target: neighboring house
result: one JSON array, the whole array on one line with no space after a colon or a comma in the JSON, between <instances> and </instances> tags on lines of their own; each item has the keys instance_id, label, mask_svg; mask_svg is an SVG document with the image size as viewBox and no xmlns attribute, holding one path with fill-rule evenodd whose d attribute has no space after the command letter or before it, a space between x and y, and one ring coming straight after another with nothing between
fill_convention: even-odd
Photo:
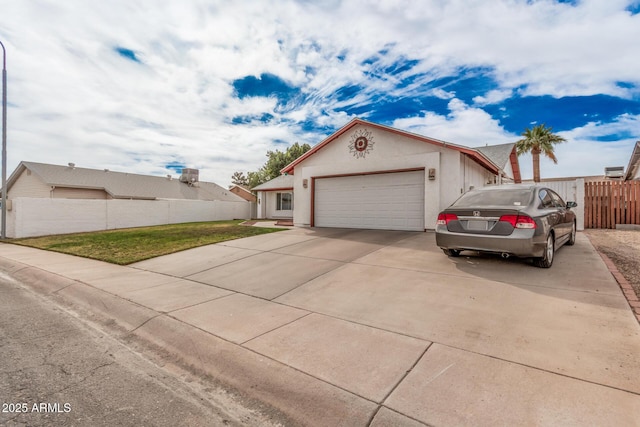
<instances>
[{"instance_id":1,"label":"neighboring house","mask_svg":"<svg viewBox=\"0 0 640 427\"><path fill-rule=\"evenodd\" d=\"M257 199L255 195L249 190L239 185L234 185L230 187L229 191L230 191L240 197L247 201L255 203Z\"/></svg>"},{"instance_id":2,"label":"neighboring house","mask_svg":"<svg viewBox=\"0 0 640 427\"><path fill-rule=\"evenodd\" d=\"M293 193L294 177L289 175L282 175L267 182L257 186L251 189L257 193L257 219L271 218L276 219L293 219L293 210L294 200Z\"/></svg>"},{"instance_id":3,"label":"neighboring house","mask_svg":"<svg viewBox=\"0 0 640 427\"><path fill-rule=\"evenodd\" d=\"M217 184L199 181L198 170L185 168L180 178L150 176L77 167L72 163L64 166L22 161L7 181L7 237L28 237L33 236L187 222L239 219L250 218L251 203Z\"/></svg>"},{"instance_id":4,"label":"neighboring house","mask_svg":"<svg viewBox=\"0 0 640 427\"><path fill-rule=\"evenodd\" d=\"M8 201L19 197L42 198L88 199L113 199L150 200L163 199L241 201L242 199L228 190L214 183L200 182L198 178L198 171L194 169L185 169L180 179L127 173L76 167L74 163L64 166L22 161L7 181L7 195Z\"/></svg>"},{"instance_id":5,"label":"neighboring house","mask_svg":"<svg viewBox=\"0 0 640 427\"><path fill-rule=\"evenodd\" d=\"M474 187L511 182L520 182L520 172L515 144L471 148L442 141L358 119L354 119L283 169L284 175L253 189L259 191L259 202L263 203L260 191L266 198L266 206L262 205L264 215L284 214L282 208L291 207L294 225L301 226L412 230L433 229L438 213L465 192ZM286 202L285 194L292 194L292 203ZM281 193L279 206L276 198Z\"/></svg>"},{"instance_id":6,"label":"neighboring house","mask_svg":"<svg viewBox=\"0 0 640 427\"><path fill-rule=\"evenodd\" d=\"M627 167L625 176L625 180L629 181L630 180L640 180L640 141L637 141L635 145Z\"/></svg>"}]
</instances>

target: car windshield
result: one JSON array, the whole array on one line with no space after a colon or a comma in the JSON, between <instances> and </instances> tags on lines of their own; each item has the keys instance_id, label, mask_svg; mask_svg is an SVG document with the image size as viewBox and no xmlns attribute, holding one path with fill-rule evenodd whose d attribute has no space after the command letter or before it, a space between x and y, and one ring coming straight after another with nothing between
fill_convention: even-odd
<instances>
[{"instance_id":1,"label":"car windshield","mask_svg":"<svg viewBox=\"0 0 640 427\"><path fill-rule=\"evenodd\" d=\"M471 207L494 206L514 207L515 206L527 206L530 202L532 195L532 191L527 189L514 189L512 190L501 188L500 189L469 192L460 197L452 206L459 208Z\"/></svg>"}]
</instances>

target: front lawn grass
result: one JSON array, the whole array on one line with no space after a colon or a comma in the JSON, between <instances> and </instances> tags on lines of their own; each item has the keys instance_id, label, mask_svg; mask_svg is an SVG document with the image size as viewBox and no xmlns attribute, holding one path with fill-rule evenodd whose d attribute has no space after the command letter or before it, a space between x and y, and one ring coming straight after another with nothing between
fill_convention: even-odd
<instances>
[{"instance_id":1,"label":"front lawn grass","mask_svg":"<svg viewBox=\"0 0 640 427\"><path fill-rule=\"evenodd\" d=\"M234 221L222 221L175 224L94 232L16 239L9 241L11 243L74 255L108 262L121 265L125 265L151 258L205 245L283 230L278 228L265 228L240 225L242 220Z\"/></svg>"}]
</instances>

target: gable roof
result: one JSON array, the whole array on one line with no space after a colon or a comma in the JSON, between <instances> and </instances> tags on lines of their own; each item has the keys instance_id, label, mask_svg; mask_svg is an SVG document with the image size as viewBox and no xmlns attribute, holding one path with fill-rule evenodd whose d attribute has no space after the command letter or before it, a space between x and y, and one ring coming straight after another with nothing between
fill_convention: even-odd
<instances>
[{"instance_id":1,"label":"gable roof","mask_svg":"<svg viewBox=\"0 0 640 427\"><path fill-rule=\"evenodd\" d=\"M231 190L237 188L238 189L242 192L249 193L247 194L252 194L250 190L242 185L233 184L229 189Z\"/></svg>"},{"instance_id":2,"label":"gable roof","mask_svg":"<svg viewBox=\"0 0 640 427\"><path fill-rule=\"evenodd\" d=\"M363 125L407 137L422 142L432 144L438 146L455 150L465 154L485 168L496 174L501 173L502 169L506 162L501 166L498 165L484 153L477 149L451 143L423 136L409 132L367 121L357 118L355 118L346 125L331 135L281 170L282 173L289 174L293 174L296 166L344 134L357 125ZM510 156L515 182L520 182L520 175L519 166L513 146L511 151L515 157Z\"/></svg>"},{"instance_id":3,"label":"gable roof","mask_svg":"<svg viewBox=\"0 0 640 427\"><path fill-rule=\"evenodd\" d=\"M510 163L514 175L513 177L515 182L517 183L521 182L521 178L516 148L516 143L505 143L507 144L487 145L483 147L478 147L475 149L483 154L502 170L506 168L507 164Z\"/></svg>"},{"instance_id":4,"label":"gable roof","mask_svg":"<svg viewBox=\"0 0 640 427\"><path fill-rule=\"evenodd\" d=\"M70 188L103 190L115 199L144 199L148 200L161 199L170 199L238 201L245 200L215 183L199 182L195 185L189 185L174 178L160 177L85 168L22 161L7 181L7 189L11 188L22 172L28 169L46 184L52 186Z\"/></svg>"},{"instance_id":5,"label":"gable roof","mask_svg":"<svg viewBox=\"0 0 640 427\"><path fill-rule=\"evenodd\" d=\"M245 200L252 202L256 202L256 196L248 189L241 185L232 185L228 190L237 195Z\"/></svg>"},{"instance_id":6,"label":"gable roof","mask_svg":"<svg viewBox=\"0 0 640 427\"><path fill-rule=\"evenodd\" d=\"M633 180L637 173L638 169L640 166L640 141L637 141L635 145L627 167L627 171L625 176L625 180Z\"/></svg>"},{"instance_id":7,"label":"gable roof","mask_svg":"<svg viewBox=\"0 0 640 427\"><path fill-rule=\"evenodd\" d=\"M294 185L294 177L291 175L284 174L286 175L281 175L273 179L262 184L252 188L253 191L267 191L284 190L288 190L293 189Z\"/></svg>"}]
</instances>

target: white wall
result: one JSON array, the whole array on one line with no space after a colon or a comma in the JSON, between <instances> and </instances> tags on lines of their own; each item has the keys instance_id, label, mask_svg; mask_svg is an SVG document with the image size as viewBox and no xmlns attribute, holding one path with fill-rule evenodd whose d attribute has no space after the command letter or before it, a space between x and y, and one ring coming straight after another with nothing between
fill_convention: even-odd
<instances>
[{"instance_id":1,"label":"white wall","mask_svg":"<svg viewBox=\"0 0 640 427\"><path fill-rule=\"evenodd\" d=\"M570 201L578 202L578 207L572 209L576 216L576 223L577 229L581 231L584 230L584 209L585 205L584 198L585 192L584 187L585 187L583 177L575 180L542 182L541 184L553 190L561 196L565 202Z\"/></svg>"},{"instance_id":2,"label":"white wall","mask_svg":"<svg viewBox=\"0 0 640 427\"><path fill-rule=\"evenodd\" d=\"M144 201L140 200L88 200L37 198L20 198L13 199L12 207L7 216L7 236L13 238L27 237L143 226L190 222L241 219L250 218L250 202L165 200Z\"/></svg>"},{"instance_id":3,"label":"white wall","mask_svg":"<svg viewBox=\"0 0 640 427\"><path fill-rule=\"evenodd\" d=\"M543 181L538 184L550 188L561 196L565 202L570 201L576 202L579 205L571 210L576 214L576 222L577 230L582 231L584 230L584 212L585 204L584 200L585 196L585 182L584 178L577 178L579 179L565 180ZM534 182L529 180L526 183L532 184Z\"/></svg>"},{"instance_id":4,"label":"white wall","mask_svg":"<svg viewBox=\"0 0 640 427\"><path fill-rule=\"evenodd\" d=\"M495 175L481 166L466 155L462 154L460 157L461 165L461 175L460 180L463 184L463 189L462 194L474 188L479 188L493 184Z\"/></svg>"}]
</instances>

